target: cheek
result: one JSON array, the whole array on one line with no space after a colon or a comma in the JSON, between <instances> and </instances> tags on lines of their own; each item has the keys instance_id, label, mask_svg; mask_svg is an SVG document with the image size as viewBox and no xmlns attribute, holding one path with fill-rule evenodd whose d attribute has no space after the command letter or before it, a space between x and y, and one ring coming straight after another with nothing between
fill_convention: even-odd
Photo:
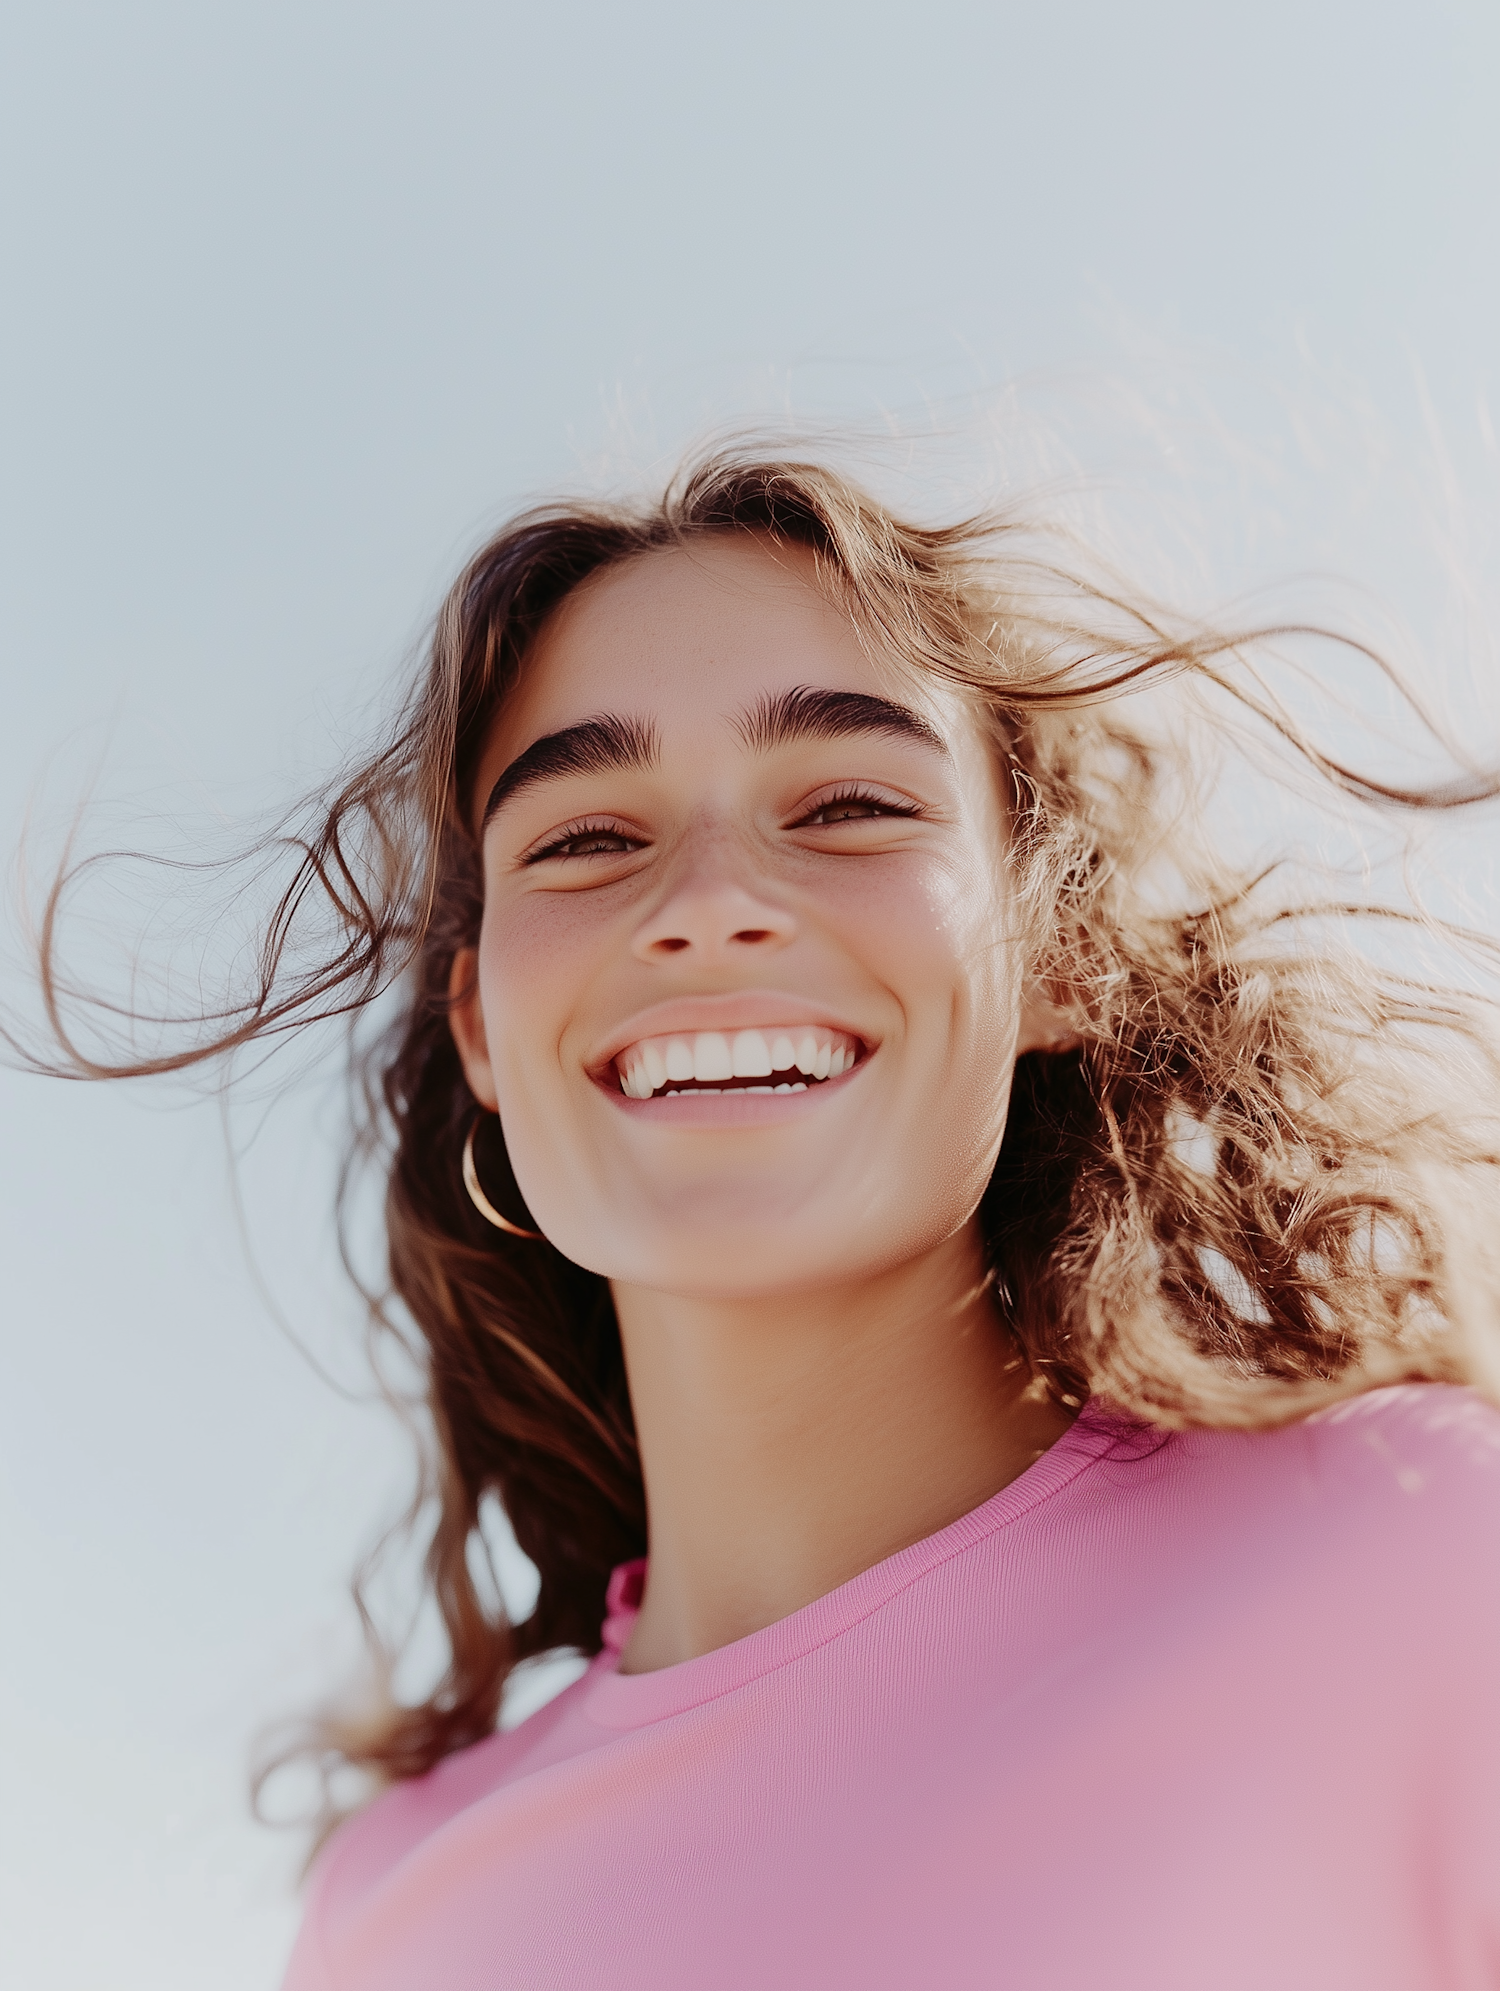
<instances>
[{"instance_id":1,"label":"cheek","mask_svg":"<svg viewBox=\"0 0 1500 1991\"><path fill-rule=\"evenodd\" d=\"M487 903L479 943L480 998L493 1077L510 1161L525 1203L543 1230L577 1256L578 1241L563 1237L561 1225L575 1210L580 1164L588 1149L575 1073L569 1086L563 1053L565 1037L608 952L610 922L600 921L597 904L580 895L575 898L533 896Z\"/></svg>"},{"instance_id":2,"label":"cheek","mask_svg":"<svg viewBox=\"0 0 1500 1991\"><path fill-rule=\"evenodd\" d=\"M554 1055L580 991L586 986L605 937L597 907L581 894L569 897L530 897L487 903L480 937L479 960L480 995L492 1061L499 1073L523 1047L528 1059L550 1050Z\"/></svg>"},{"instance_id":3,"label":"cheek","mask_svg":"<svg viewBox=\"0 0 1500 1991\"><path fill-rule=\"evenodd\" d=\"M996 1023L1003 1028L1016 1003L1019 984L1018 950L1007 942L1008 908L997 869L990 871L968 853L852 868L830 903L830 922L896 996L911 1023L947 1027L963 1021L987 1034Z\"/></svg>"}]
</instances>

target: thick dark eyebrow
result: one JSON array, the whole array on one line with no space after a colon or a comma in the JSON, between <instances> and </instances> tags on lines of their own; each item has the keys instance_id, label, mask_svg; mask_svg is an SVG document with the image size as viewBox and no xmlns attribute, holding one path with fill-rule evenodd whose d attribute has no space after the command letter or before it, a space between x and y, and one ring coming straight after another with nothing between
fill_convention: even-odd
<instances>
[{"instance_id":1,"label":"thick dark eyebrow","mask_svg":"<svg viewBox=\"0 0 1500 1991\"><path fill-rule=\"evenodd\" d=\"M490 791L480 826L481 832L504 803L523 790L538 783L571 774L651 767L659 757L659 742L654 726L636 718L606 714L598 715L536 740L505 768Z\"/></svg>"},{"instance_id":2,"label":"thick dark eyebrow","mask_svg":"<svg viewBox=\"0 0 1500 1991\"><path fill-rule=\"evenodd\" d=\"M940 735L926 719L904 705L873 695L800 686L775 695L767 694L736 721L737 730L750 748L761 752L802 739L828 739L868 733L882 733L913 740L947 755L948 750Z\"/></svg>"}]
</instances>

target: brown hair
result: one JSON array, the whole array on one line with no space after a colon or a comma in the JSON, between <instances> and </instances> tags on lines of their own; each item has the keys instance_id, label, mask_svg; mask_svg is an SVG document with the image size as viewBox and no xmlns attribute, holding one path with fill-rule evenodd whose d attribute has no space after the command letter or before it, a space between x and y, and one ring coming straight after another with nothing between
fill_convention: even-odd
<instances>
[{"instance_id":1,"label":"brown hair","mask_svg":"<svg viewBox=\"0 0 1500 1991\"><path fill-rule=\"evenodd\" d=\"M1465 1247L1450 1214L1466 1180L1493 1181L1494 1060L1474 1004L1370 964L1328 934L1360 908L1283 904L1268 877L1244 878L1206 854L1183 749L1164 748L1128 718L1126 694L1183 677L1212 688L1297 747L1336 788L1385 806L1446 806L1497 792L1488 778L1420 791L1370 781L1312 749L1242 668L1249 647L1292 630L1193 630L1093 579L1020 517L987 518L931 530L904 523L831 470L721 449L690 468L651 506L549 505L514 520L471 560L440 609L426 670L382 749L318 801L263 939L250 995L186 1048L114 1063L87 1058L71 1036L55 952L60 879L41 930L44 982L65 1068L96 1077L169 1070L363 1008L394 984L403 991L399 1020L361 1063L364 1139L388 1155L389 1282L421 1334L432 1427L437 1518L425 1567L449 1642L447 1671L426 1700L321 1727L327 1758L403 1779L493 1730L506 1677L521 1659L564 1646L595 1651L610 1568L645 1550L644 1497L609 1285L552 1248L500 1235L475 1212L461 1182L461 1147L474 1111L448 1025L454 953L476 940L483 900L469 791L488 728L540 626L567 593L600 569L706 533L751 532L806 547L871 648L965 687L993 730L1013 790L1013 861L1039 969L1075 1013L1078 1048L1020 1060L1003 1146L980 1212L1001 1313L1052 1390L1069 1405L1097 1390L1155 1422L1265 1424L1395 1378L1492 1379L1497 1365L1470 1323ZM534 1612L515 1625L478 1588L470 1561L485 1497L497 1495L541 1581ZM1458 1071L1481 1110L1468 1125L1449 1110Z\"/></svg>"}]
</instances>

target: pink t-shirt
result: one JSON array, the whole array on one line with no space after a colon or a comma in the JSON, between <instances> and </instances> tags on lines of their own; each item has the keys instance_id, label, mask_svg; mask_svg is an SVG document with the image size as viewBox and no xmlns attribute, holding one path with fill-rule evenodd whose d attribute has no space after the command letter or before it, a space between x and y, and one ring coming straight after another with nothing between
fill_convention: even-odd
<instances>
[{"instance_id":1,"label":"pink t-shirt","mask_svg":"<svg viewBox=\"0 0 1500 1991\"><path fill-rule=\"evenodd\" d=\"M712 1654L639 1677L617 1672L640 1566L616 1574L604 1650L582 1678L530 1719L392 1790L343 1828L320 1859L286 1991L896 1991L1397 1991L1500 1987L1500 1415L1465 1392L1429 1386L1380 1391L1278 1432L1162 1434L1091 1407L1025 1475L973 1512L780 1622Z\"/></svg>"}]
</instances>

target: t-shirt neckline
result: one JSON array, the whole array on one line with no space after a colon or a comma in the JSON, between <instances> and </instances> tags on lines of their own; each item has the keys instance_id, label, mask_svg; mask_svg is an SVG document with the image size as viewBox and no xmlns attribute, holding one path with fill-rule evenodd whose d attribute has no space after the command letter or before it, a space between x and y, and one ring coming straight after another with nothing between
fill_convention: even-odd
<instances>
[{"instance_id":1,"label":"t-shirt neckline","mask_svg":"<svg viewBox=\"0 0 1500 1991\"><path fill-rule=\"evenodd\" d=\"M645 1562L626 1563L614 1572L609 1585L603 1647L581 1686L585 1712L604 1727L626 1729L644 1725L709 1702L801 1657L849 1629L922 1575L1016 1520L1059 1491L1128 1436L1141 1436L1142 1426L1095 1399L1088 1403L1066 1432L1014 1480L967 1515L880 1562L782 1620L712 1652L651 1672L623 1676L618 1670L620 1654L636 1614Z\"/></svg>"}]
</instances>

